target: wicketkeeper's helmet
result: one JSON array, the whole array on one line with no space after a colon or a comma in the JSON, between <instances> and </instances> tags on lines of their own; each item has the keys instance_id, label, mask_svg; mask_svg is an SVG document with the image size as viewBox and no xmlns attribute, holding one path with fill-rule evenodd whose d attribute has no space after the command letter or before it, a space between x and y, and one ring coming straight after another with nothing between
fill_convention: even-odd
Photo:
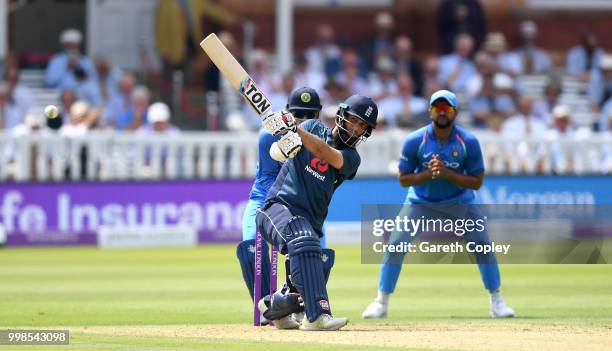
<instances>
[{"instance_id":1,"label":"wicketkeeper's helmet","mask_svg":"<svg viewBox=\"0 0 612 351\"><path fill-rule=\"evenodd\" d=\"M313 88L303 87L294 90L290 95L285 109L292 113L295 118L310 119L317 119L322 108L319 96Z\"/></svg>"}]
</instances>

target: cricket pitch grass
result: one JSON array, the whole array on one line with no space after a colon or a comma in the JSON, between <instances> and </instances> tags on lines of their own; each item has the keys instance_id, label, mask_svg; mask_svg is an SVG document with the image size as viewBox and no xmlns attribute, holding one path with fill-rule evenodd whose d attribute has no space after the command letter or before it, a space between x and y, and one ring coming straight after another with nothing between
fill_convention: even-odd
<instances>
[{"instance_id":1,"label":"cricket pitch grass","mask_svg":"<svg viewBox=\"0 0 612 351\"><path fill-rule=\"evenodd\" d=\"M488 314L488 296L482 287L477 267L473 265L405 265L396 292L391 301L389 319L363 321L361 312L376 294L379 266L360 264L360 246L336 246L336 261L328 287L332 309L336 315L349 317L349 325L338 332L281 331L268 327L252 328L252 310L235 255L235 245L213 245L187 249L102 250L90 248L0 249L0 329L69 329L70 346L23 346L1 345L0 350L151 350L155 351L178 350L383 350L610 350L612 343L612 265L502 265L502 291L507 303L517 311L517 318L493 321ZM278 275L284 277L282 259Z\"/></svg>"}]
</instances>

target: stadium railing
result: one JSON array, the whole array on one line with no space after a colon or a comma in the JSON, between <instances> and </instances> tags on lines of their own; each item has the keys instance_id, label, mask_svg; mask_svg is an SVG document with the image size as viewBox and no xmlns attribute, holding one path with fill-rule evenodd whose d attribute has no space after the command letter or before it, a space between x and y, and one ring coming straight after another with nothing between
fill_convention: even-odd
<instances>
[{"instance_id":1,"label":"stadium railing","mask_svg":"<svg viewBox=\"0 0 612 351\"><path fill-rule=\"evenodd\" d=\"M7 133L0 134L0 181L35 182L78 180L91 181L165 179L236 179L253 177L257 158L257 134L252 132L237 133L221 132L185 132L177 135L165 136L100 131L90 133L82 137L67 138L54 134L15 137ZM477 134L484 152L487 174L608 174L612 172L612 142L608 134L595 134L588 137L553 140L545 138L503 138L492 132L482 132ZM390 176L396 173L396 166L404 139L408 132L397 130L378 132L359 148L362 160L358 176Z\"/></svg>"}]
</instances>

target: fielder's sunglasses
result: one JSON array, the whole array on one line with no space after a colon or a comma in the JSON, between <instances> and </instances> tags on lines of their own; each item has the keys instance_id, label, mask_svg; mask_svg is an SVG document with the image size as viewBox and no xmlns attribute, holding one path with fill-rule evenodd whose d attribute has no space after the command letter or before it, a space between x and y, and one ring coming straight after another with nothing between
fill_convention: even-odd
<instances>
[{"instance_id":1,"label":"fielder's sunglasses","mask_svg":"<svg viewBox=\"0 0 612 351\"><path fill-rule=\"evenodd\" d=\"M456 108L446 104L436 104L438 105L431 106L431 111L435 113L439 113L443 112L447 114L448 114L452 113L456 111Z\"/></svg>"}]
</instances>

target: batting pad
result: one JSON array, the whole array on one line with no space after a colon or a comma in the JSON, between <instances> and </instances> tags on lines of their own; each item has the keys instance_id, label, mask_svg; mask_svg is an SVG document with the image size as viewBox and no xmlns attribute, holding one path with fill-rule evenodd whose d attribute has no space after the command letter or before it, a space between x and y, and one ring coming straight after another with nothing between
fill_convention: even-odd
<instances>
[{"instance_id":1,"label":"batting pad","mask_svg":"<svg viewBox=\"0 0 612 351\"><path fill-rule=\"evenodd\" d=\"M305 219L301 217L296 217L289 222L286 228L287 231L291 231L295 238L288 243L288 249L290 260L290 265L292 282L300 292L304 301L306 314L309 321L313 322L323 313L331 314L326 287L326 283L325 279L319 239L316 235L312 236L300 236L300 233L312 233L312 228L309 222Z\"/></svg>"},{"instance_id":2,"label":"batting pad","mask_svg":"<svg viewBox=\"0 0 612 351\"><path fill-rule=\"evenodd\" d=\"M255 253L255 239L249 239L238 244L236 252L241 268L243 278L249 291L252 302L254 297L254 275ZM270 264L268 245L264 244L264 249L262 253L262 269L261 296L265 296L269 294Z\"/></svg>"}]
</instances>

